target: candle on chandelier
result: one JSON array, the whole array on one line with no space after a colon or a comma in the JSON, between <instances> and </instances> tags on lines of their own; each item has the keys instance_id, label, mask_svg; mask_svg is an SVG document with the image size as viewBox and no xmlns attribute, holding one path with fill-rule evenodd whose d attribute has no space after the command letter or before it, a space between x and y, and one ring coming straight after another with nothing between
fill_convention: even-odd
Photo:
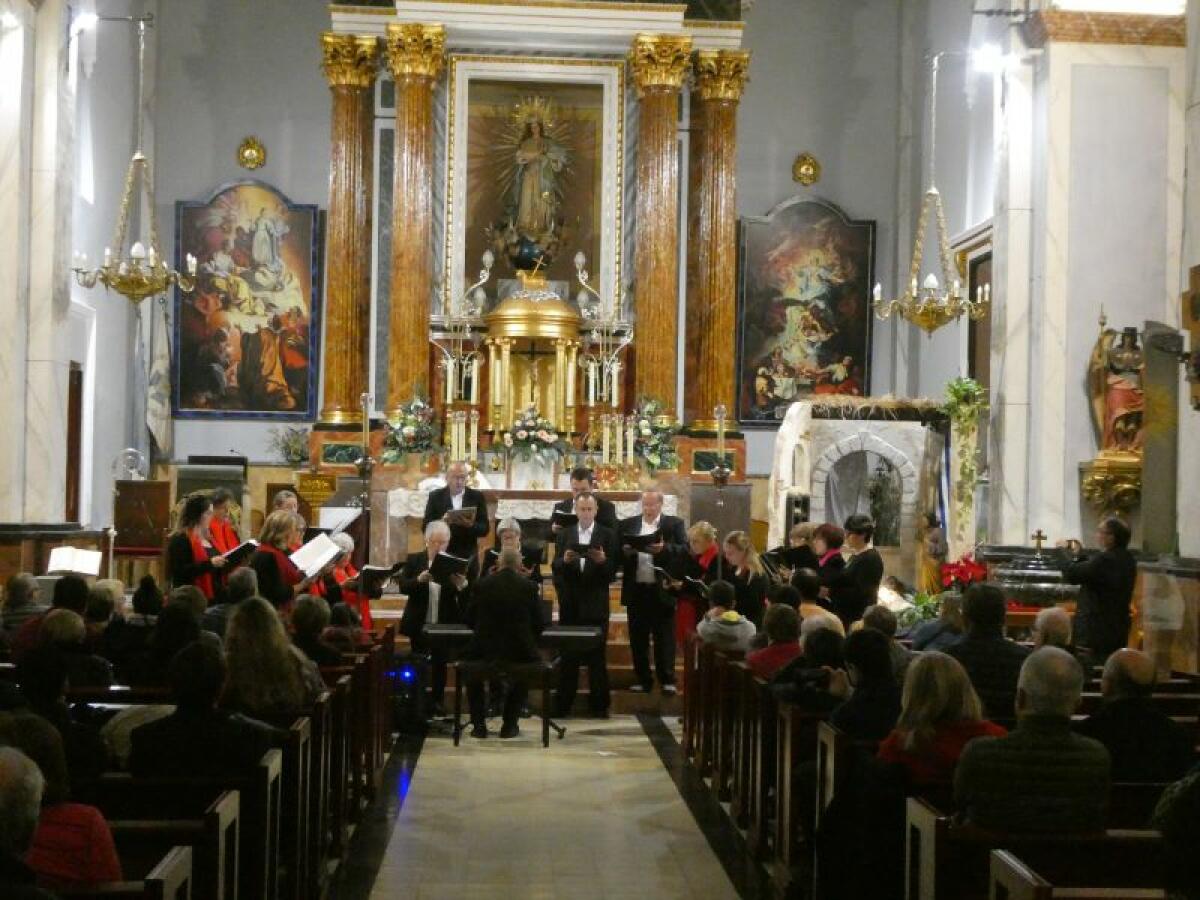
<instances>
[{"instance_id":1,"label":"candle on chandelier","mask_svg":"<svg viewBox=\"0 0 1200 900\"><path fill-rule=\"evenodd\" d=\"M471 363L471 380L470 403L474 405L479 403L479 391L480 361L477 356L472 358Z\"/></svg>"},{"instance_id":2,"label":"candle on chandelier","mask_svg":"<svg viewBox=\"0 0 1200 900\"><path fill-rule=\"evenodd\" d=\"M602 462L606 464L610 462L610 442L609 423L610 417L607 413L600 417L602 437Z\"/></svg>"},{"instance_id":3,"label":"candle on chandelier","mask_svg":"<svg viewBox=\"0 0 1200 900\"><path fill-rule=\"evenodd\" d=\"M596 402L596 369L594 361L588 359L587 366L587 402L588 406L594 406Z\"/></svg>"},{"instance_id":4,"label":"candle on chandelier","mask_svg":"<svg viewBox=\"0 0 1200 900\"><path fill-rule=\"evenodd\" d=\"M138 262L145 258L146 253L144 245L140 242L135 242L131 248L130 255L132 259Z\"/></svg>"},{"instance_id":5,"label":"candle on chandelier","mask_svg":"<svg viewBox=\"0 0 1200 900\"><path fill-rule=\"evenodd\" d=\"M984 303L990 303L990 298L991 288L990 283L984 286Z\"/></svg>"},{"instance_id":6,"label":"candle on chandelier","mask_svg":"<svg viewBox=\"0 0 1200 900\"><path fill-rule=\"evenodd\" d=\"M157 252L154 246L152 244L148 251L148 263L151 268L156 268L158 259Z\"/></svg>"},{"instance_id":7,"label":"candle on chandelier","mask_svg":"<svg viewBox=\"0 0 1200 900\"><path fill-rule=\"evenodd\" d=\"M566 374L566 388L565 392L566 402L566 406L573 409L576 405L575 400L575 360L573 352L568 355L568 362ZM573 426L570 430L574 430Z\"/></svg>"},{"instance_id":8,"label":"candle on chandelier","mask_svg":"<svg viewBox=\"0 0 1200 900\"><path fill-rule=\"evenodd\" d=\"M197 259L193 254L189 253L186 256L186 262L188 274L194 276L197 271Z\"/></svg>"},{"instance_id":9,"label":"candle on chandelier","mask_svg":"<svg viewBox=\"0 0 1200 900\"><path fill-rule=\"evenodd\" d=\"M614 442L615 448L614 453L615 461L619 464L624 458L623 443L622 416L618 413L612 417L611 423L614 431Z\"/></svg>"},{"instance_id":10,"label":"candle on chandelier","mask_svg":"<svg viewBox=\"0 0 1200 900\"><path fill-rule=\"evenodd\" d=\"M611 366L610 385L611 394L610 401L611 406L616 407L620 407L620 376L621 364L614 361Z\"/></svg>"},{"instance_id":11,"label":"candle on chandelier","mask_svg":"<svg viewBox=\"0 0 1200 900\"><path fill-rule=\"evenodd\" d=\"M631 415L626 420L627 459L627 461L631 466L635 461L634 455L635 441L635 427L636 417Z\"/></svg>"},{"instance_id":12,"label":"candle on chandelier","mask_svg":"<svg viewBox=\"0 0 1200 900\"><path fill-rule=\"evenodd\" d=\"M478 460L478 446L479 414L478 410L472 410L470 414L469 453L468 455L469 459L474 462Z\"/></svg>"},{"instance_id":13,"label":"candle on chandelier","mask_svg":"<svg viewBox=\"0 0 1200 900\"><path fill-rule=\"evenodd\" d=\"M103 253L103 261L104 267L110 266L112 262L112 251L110 247L105 247Z\"/></svg>"},{"instance_id":14,"label":"candle on chandelier","mask_svg":"<svg viewBox=\"0 0 1200 900\"><path fill-rule=\"evenodd\" d=\"M882 288L881 284L877 282L874 286L873 291L873 300L875 304L880 304L882 301Z\"/></svg>"},{"instance_id":15,"label":"candle on chandelier","mask_svg":"<svg viewBox=\"0 0 1200 900\"><path fill-rule=\"evenodd\" d=\"M916 276L914 275L911 280L910 287L910 294L914 297L916 297L918 293L918 281Z\"/></svg>"},{"instance_id":16,"label":"candle on chandelier","mask_svg":"<svg viewBox=\"0 0 1200 900\"><path fill-rule=\"evenodd\" d=\"M455 398L456 361L452 358L447 357L445 364L446 377L445 396L445 402L449 404L453 403Z\"/></svg>"}]
</instances>

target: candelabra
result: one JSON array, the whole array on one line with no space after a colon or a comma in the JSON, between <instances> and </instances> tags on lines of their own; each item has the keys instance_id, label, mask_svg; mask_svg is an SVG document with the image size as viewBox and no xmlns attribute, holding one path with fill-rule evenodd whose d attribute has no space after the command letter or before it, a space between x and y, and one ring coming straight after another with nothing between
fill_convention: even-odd
<instances>
[{"instance_id":1,"label":"candelabra","mask_svg":"<svg viewBox=\"0 0 1200 900\"><path fill-rule=\"evenodd\" d=\"M160 254L152 166L143 149L143 122L142 118L144 69L145 29L153 17L145 16L119 20L136 22L138 29L138 62L137 105L135 113L136 147L125 176L124 189L111 245L104 249L103 265L89 270L86 254L75 253L72 269L78 285L90 289L100 282L106 289L115 291L136 305L146 298L163 294L173 283L188 292L194 289L197 261L190 253L187 257L186 272L177 272L164 263ZM148 244L135 239L126 256L125 247L130 209L144 195L149 221Z\"/></svg>"},{"instance_id":2,"label":"candelabra","mask_svg":"<svg viewBox=\"0 0 1200 900\"><path fill-rule=\"evenodd\" d=\"M587 324L584 350L577 363L586 373L588 407L594 406L598 403L620 408L620 375L623 367L620 358L626 347L633 341L633 326L621 318L620 310L615 303L605 304L600 294L589 282L589 274L586 270L586 256L579 251L574 258L578 281L582 289L579 296L581 314Z\"/></svg>"},{"instance_id":3,"label":"candelabra","mask_svg":"<svg viewBox=\"0 0 1200 900\"><path fill-rule=\"evenodd\" d=\"M482 286L489 280L495 259L491 250L484 252L481 260L483 267L476 282L469 286L451 306L442 323L444 331L431 337L431 341L442 354L441 365L445 372L445 400L448 405L460 400L475 405L479 403L481 355L477 347L482 333L477 329L486 299Z\"/></svg>"}]
</instances>

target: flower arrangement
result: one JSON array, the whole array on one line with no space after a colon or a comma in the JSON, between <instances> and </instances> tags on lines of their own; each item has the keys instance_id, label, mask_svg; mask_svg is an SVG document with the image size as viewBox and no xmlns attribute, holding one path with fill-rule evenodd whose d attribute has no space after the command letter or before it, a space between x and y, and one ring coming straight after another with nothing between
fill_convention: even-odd
<instances>
[{"instance_id":1,"label":"flower arrangement","mask_svg":"<svg viewBox=\"0 0 1200 900\"><path fill-rule=\"evenodd\" d=\"M400 406L400 413L396 420L387 423L387 432L383 443L382 461L386 463L395 463L404 459L407 454L414 453L428 454L436 450L436 442L437 432L434 426L434 409L428 402L418 396Z\"/></svg>"},{"instance_id":2,"label":"flower arrangement","mask_svg":"<svg viewBox=\"0 0 1200 900\"><path fill-rule=\"evenodd\" d=\"M897 613L898 626L904 631L908 631L923 622L937 618L940 613L940 594L917 593L913 598L911 606Z\"/></svg>"},{"instance_id":3,"label":"flower arrangement","mask_svg":"<svg viewBox=\"0 0 1200 900\"><path fill-rule=\"evenodd\" d=\"M679 459L675 445L675 437L681 429L677 422L666 422L665 417L665 406L660 400L648 398L639 398L632 415L636 418L634 436L634 455L642 460L651 474L659 470L673 470L679 465Z\"/></svg>"},{"instance_id":4,"label":"flower arrangement","mask_svg":"<svg viewBox=\"0 0 1200 900\"><path fill-rule=\"evenodd\" d=\"M309 460L309 429L303 426L279 426L270 430L269 446L282 460L286 464L294 466L305 465Z\"/></svg>"},{"instance_id":5,"label":"flower arrangement","mask_svg":"<svg viewBox=\"0 0 1200 900\"><path fill-rule=\"evenodd\" d=\"M987 577L987 570L986 566L974 560L972 554L966 554L957 561L945 563L941 567L942 584L948 590L965 590L970 584L985 581Z\"/></svg>"},{"instance_id":6,"label":"flower arrangement","mask_svg":"<svg viewBox=\"0 0 1200 900\"><path fill-rule=\"evenodd\" d=\"M545 418L538 416L535 408L531 406L519 415L511 428L503 434L502 441L505 448L514 455L523 460L537 459L543 462L552 462L562 458L571 450L570 445L561 436L552 422Z\"/></svg>"}]
</instances>

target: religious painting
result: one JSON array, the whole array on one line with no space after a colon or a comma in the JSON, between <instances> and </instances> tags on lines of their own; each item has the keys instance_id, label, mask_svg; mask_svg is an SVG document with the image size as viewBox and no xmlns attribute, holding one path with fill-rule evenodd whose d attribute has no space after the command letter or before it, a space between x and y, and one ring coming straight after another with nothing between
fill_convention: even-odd
<instances>
[{"instance_id":1,"label":"religious painting","mask_svg":"<svg viewBox=\"0 0 1200 900\"><path fill-rule=\"evenodd\" d=\"M316 414L320 325L317 206L294 204L267 184L251 181L224 186L203 202L178 201L176 212L176 263L181 269L189 253L198 260L197 284L192 292L176 291L175 320L174 415L179 418L310 419Z\"/></svg>"},{"instance_id":2,"label":"religious painting","mask_svg":"<svg viewBox=\"0 0 1200 900\"><path fill-rule=\"evenodd\" d=\"M738 418L743 425L779 425L792 401L823 395L867 395L871 326L870 292L873 279L874 221L853 221L831 203L793 198L772 209L765 217L747 217L740 222L739 269Z\"/></svg>"},{"instance_id":3,"label":"religious painting","mask_svg":"<svg viewBox=\"0 0 1200 900\"><path fill-rule=\"evenodd\" d=\"M604 90L600 84L537 84L479 79L471 83L469 92L465 259L466 272L474 272L484 251L491 249L499 262L498 277L512 277L516 270L537 269L550 280L571 284L575 278L573 258L578 250L594 261L600 249L601 205L601 167Z\"/></svg>"}]
</instances>

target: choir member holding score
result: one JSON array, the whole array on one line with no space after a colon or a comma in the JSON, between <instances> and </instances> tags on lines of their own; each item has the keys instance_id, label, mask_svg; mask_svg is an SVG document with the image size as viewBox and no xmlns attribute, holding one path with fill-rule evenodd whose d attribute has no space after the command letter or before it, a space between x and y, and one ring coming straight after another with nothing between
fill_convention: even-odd
<instances>
[{"instance_id":1,"label":"choir member holding score","mask_svg":"<svg viewBox=\"0 0 1200 900\"><path fill-rule=\"evenodd\" d=\"M277 610L288 608L296 596L305 592L325 574L324 570L309 577L305 576L290 559L291 552L302 543L303 519L297 514L279 508L267 516L260 534L258 546L252 556L249 563L258 576L259 595L269 601Z\"/></svg>"},{"instance_id":2,"label":"choir member holding score","mask_svg":"<svg viewBox=\"0 0 1200 900\"><path fill-rule=\"evenodd\" d=\"M194 495L187 498L180 515L178 528L168 541L166 551L168 576L172 587L195 585L210 602L216 595L220 585L219 572L227 563L210 536L210 524L213 517L212 502L205 495Z\"/></svg>"},{"instance_id":3,"label":"choir member holding score","mask_svg":"<svg viewBox=\"0 0 1200 900\"><path fill-rule=\"evenodd\" d=\"M675 635L678 644L682 644L690 633L694 633L708 606L706 586L719 578L721 567L721 553L716 530L711 524L703 520L692 525L687 532L689 551L682 564L679 578L668 578L663 585L676 596Z\"/></svg>"}]
</instances>

